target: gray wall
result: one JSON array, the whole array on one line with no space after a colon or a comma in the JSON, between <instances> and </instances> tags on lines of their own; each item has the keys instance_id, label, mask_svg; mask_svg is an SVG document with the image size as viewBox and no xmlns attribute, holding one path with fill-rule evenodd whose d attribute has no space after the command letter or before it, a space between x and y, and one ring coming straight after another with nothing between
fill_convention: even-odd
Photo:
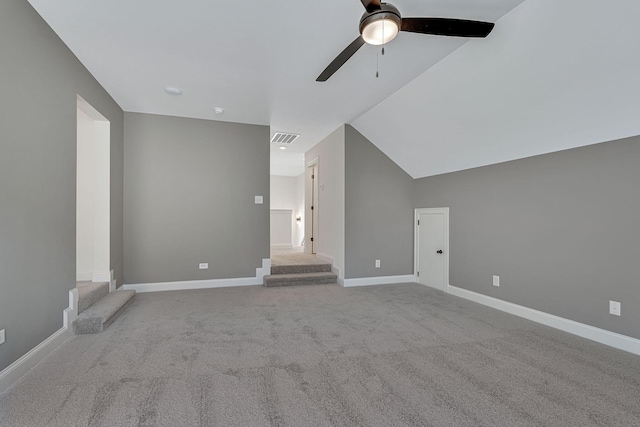
<instances>
[{"instance_id":1,"label":"gray wall","mask_svg":"<svg viewBox=\"0 0 640 427\"><path fill-rule=\"evenodd\" d=\"M317 182L319 188L317 196L317 207L314 207L314 220L317 224L317 233L314 237L316 252L319 255L333 260L333 266L339 273L338 281L344 280L345 226L345 153L344 149L345 137L345 126L342 125L305 153L305 161L307 165L315 159L317 160ZM306 220L305 225L305 236L311 236L312 223L310 210L312 195L310 172L307 168L306 172L305 195L306 202L305 213ZM309 251L311 247L307 245L304 251Z\"/></svg>"},{"instance_id":2,"label":"gray wall","mask_svg":"<svg viewBox=\"0 0 640 427\"><path fill-rule=\"evenodd\" d=\"M75 255L76 129L76 95L82 96L111 122L111 263L121 284L122 264L122 183L123 157L123 112L25 0L1 0L0 5L0 80L3 84L0 107L0 329L6 329L6 343L0 346L0 371L62 327L62 312L68 305L68 290L75 287Z\"/></svg>"},{"instance_id":3,"label":"gray wall","mask_svg":"<svg viewBox=\"0 0 640 427\"><path fill-rule=\"evenodd\" d=\"M254 277L264 258L269 258L269 167L270 163L269 127L144 114L125 113L125 237L124 242L125 264L125 283L129 284L245 277ZM265 201L262 205L253 204L255 195L262 195ZM198 270L199 262L209 262L209 270Z\"/></svg>"},{"instance_id":4,"label":"gray wall","mask_svg":"<svg viewBox=\"0 0 640 427\"><path fill-rule=\"evenodd\" d=\"M413 274L413 179L367 139L351 126L347 124L345 137L345 278L402 275ZM381 259L381 268L375 268L375 259Z\"/></svg>"},{"instance_id":5,"label":"gray wall","mask_svg":"<svg viewBox=\"0 0 640 427\"><path fill-rule=\"evenodd\" d=\"M640 136L480 168L415 180L415 208L450 206L450 284L462 288L640 339L640 141ZM621 302L621 318L608 314L609 299ZM493 274L501 277L500 287L492 287Z\"/></svg>"}]
</instances>

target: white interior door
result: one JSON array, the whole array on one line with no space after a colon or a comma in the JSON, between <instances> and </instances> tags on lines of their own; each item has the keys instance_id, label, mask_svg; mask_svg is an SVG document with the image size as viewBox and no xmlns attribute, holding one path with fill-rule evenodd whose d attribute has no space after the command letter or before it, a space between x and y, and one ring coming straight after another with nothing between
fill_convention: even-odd
<instances>
[{"instance_id":1,"label":"white interior door","mask_svg":"<svg viewBox=\"0 0 640 427\"><path fill-rule=\"evenodd\" d=\"M449 255L448 239L448 208L435 208L433 209L416 209L416 273L418 282L445 292L448 284Z\"/></svg>"}]
</instances>

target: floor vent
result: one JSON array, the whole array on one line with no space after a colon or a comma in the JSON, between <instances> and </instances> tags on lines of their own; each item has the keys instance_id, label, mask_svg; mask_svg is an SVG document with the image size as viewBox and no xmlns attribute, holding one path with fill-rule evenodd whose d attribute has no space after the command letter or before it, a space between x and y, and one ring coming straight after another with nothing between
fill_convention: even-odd
<instances>
[{"instance_id":1,"label":"floor vent","mask_svg":"<svg viewBox=\"0 0 640 427\"><path fill-rule=\"evenodd\" d=\"M294 143L292 142L300 136L297 134L288 133L280 132L276 132L271 139L272 144L273 143L282 144L289 144Z\"/></svg>"}]
</instances>

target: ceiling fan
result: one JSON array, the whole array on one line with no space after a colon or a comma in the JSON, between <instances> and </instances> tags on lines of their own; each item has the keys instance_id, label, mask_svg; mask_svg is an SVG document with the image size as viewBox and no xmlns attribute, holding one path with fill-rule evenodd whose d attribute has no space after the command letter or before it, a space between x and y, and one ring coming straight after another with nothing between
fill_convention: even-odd
<instances>
[{"instance_id":1,"label":"ceiling fan","mask_svg":"<svg viewBox=\"0 0 640 427\"><path fill-rule=\"evenodd\" d=\"M379 45L387 43L395 38L399 31L403 31L426 34L446 36L483 38L487 36L494 27L493 23L477 21L446 18L402 18L398 8L388 3L384 3L379 0L360 0L366 10L361 18L359 27L360 35L335 58L319 76L315 81L324 82L329 78L365 43Z\"/></svg>"}]
</instances>

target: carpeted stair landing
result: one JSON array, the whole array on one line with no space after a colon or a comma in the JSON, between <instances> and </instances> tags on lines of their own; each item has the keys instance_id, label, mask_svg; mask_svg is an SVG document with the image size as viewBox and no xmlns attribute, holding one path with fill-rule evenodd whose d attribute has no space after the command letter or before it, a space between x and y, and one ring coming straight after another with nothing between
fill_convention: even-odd
<instances>
[{"instance_id":1,"label":"carpeted stair landing","mask_svg":"<svg viewBox=\"0 0 640 427\"><path fill-rule=\"evenodd\" d=\"M131 303L136 292L132 290L119 290L109 293L109 283L104 283L81 282L77 284L79 298L78 305L79 316L72 323L74 333L78 335L83 334L93 334L101 332L109 326Z\"/></svg>"},{"instance_id":2,"label":"carpeted stair landing","mask_svg":"<svg viewBox=\"0 0 640 427\"><path fill-rule=\"evenodd\" d=\"M269 287L304 285L321 284L329 284L336 283L337 279L337 275L331 271L331 264L326 263L316 263L314 264L305 264L273 265L271 268L271 275L264 276L264 286Z\"/></svg>"}]
</instances>

